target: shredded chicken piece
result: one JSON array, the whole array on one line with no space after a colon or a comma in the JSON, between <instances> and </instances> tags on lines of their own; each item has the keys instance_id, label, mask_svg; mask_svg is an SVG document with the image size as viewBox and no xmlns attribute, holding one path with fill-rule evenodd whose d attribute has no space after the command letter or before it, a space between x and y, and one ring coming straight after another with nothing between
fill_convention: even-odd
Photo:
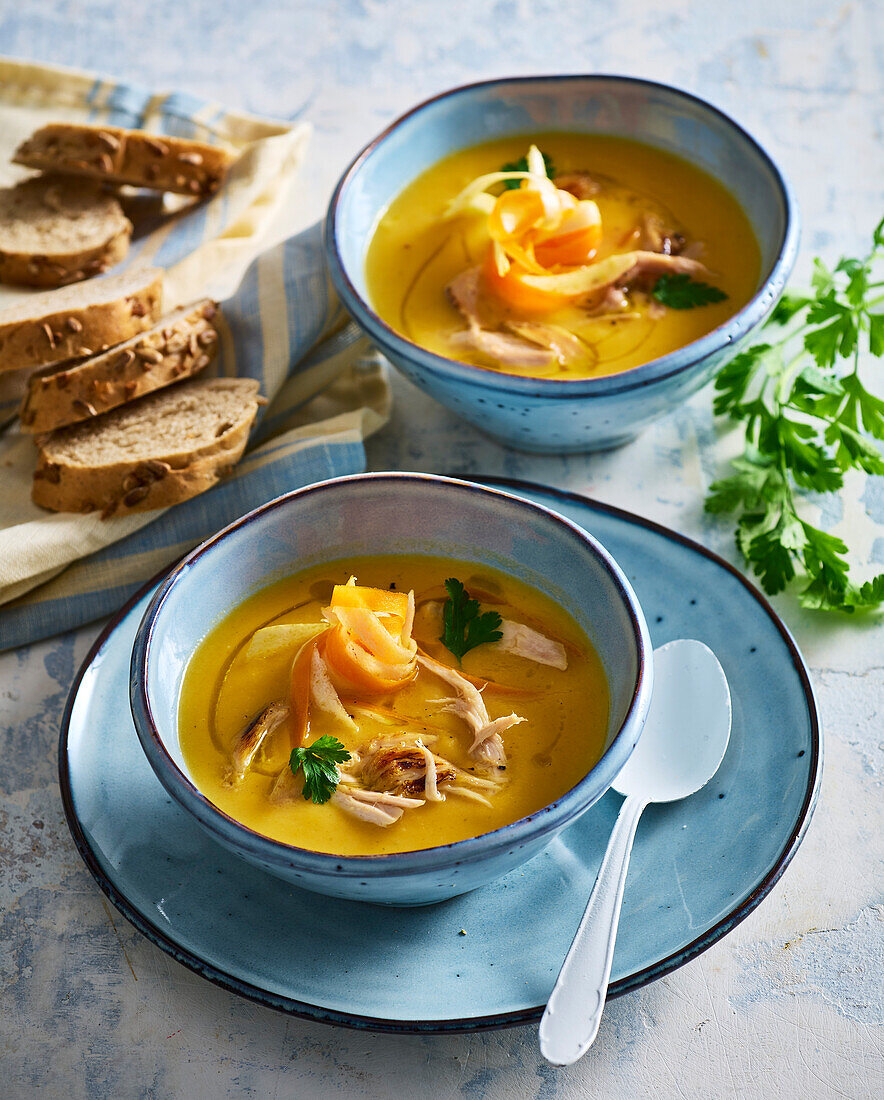
<instances>
[{"instance_id":1,"label":"shredded chicken piece","mask_svg":"<svg viewBox=\"0 0 884 1100\"><path fill-rule=\"evenodd\" d=\"M474 740L470 750L470 755L479 762L498 767L505 767L507 759L501 733L515 725L523 723L527 720L513 713L489 722L474 732ZM458 714L461 700L457 700L446 708Z\"/></svg>"},{"instance_id":2,"label":"shredded chicken piece","mask_svg":"<svg viewBox=\"0 0 884 1100\"><path fill-rule=\"evenodd\" d=\"M680 255L685 246L685 240L684 236L665 223L658 213L646 212L641 216L638 235L639 248L661 254L670 255Z\"/></svg>"},{"instance_id":3,"label":"shredded chicken piece","mask_svg":"<svg viewBox=\"0 0 884 1100\"><path fill-rule=\"evenodd\" d=\"M553 368L557 360L557 355L550 349L541 347L515 336L476 327L472 327L452 334L450 341L455 348L463 348L475 351L510 369L541 370Z\"/></svg>"},{"instance_id":4,"label":"shredded chicken piece","mask_svg":"<svg viewBox=\"0 0 884 1100\"><path fill-rule=\"evenodd\" d=\"M577 337L562 326L540 322L521 322L509 321L506 326L519 337L550 351L554 354L558 363L565 366L586 361L591 355L590 349Z\"/></svg>"},{"instance_id":5,"label":"shredded chicken piece","mask_svg":"<svg viewBox=\"0 0 884 1100\"><path fill-rule=\"evenodd\" d=\"M562 670L567 670L567 653L561 642L549 638L527 625L504 619L499 626L502 637L497 641L492 643L492 647L541 664Z\"/></svg>"},{"instance_id":6,"label":"shredded chicken piece","mask_svg":"<svg viewBox=\"0 0 884 1100\"><path fill-rule=\"evenodd\" d=\"M636 251L635 256L635 264L619 281L620 285L628 284L643 276L658 276L664 274L681 274L696 275L708 273L706 267L698 261L683 256L667 255L650 251Z\"/></svg>"},{"instance_id":7,"label":"shredded chicken piece","mask_svg":"<svg viewBox=\"0 0 884 1100\"><path fill-rule=\"evenodd\" d=\"M567 191L579 200L583 200L592 198L601 191L602 187L588 172L572 172L555 177L553 182L557 188Z\"/></svg>"},{"instance_id":8,"label":"shredded chicken piece","mask_svg":"<svg viewBox=\"0 0 884 1100\"><path fill-rule=\"evenodd\" d=\"M481 327L483 319L480 313L481 270L476 266L465 270L455 277L446 287L448 298L470 327Z\"/></svg>"},{"instance_id":9,"label":"shredded chicken piece","mask_svg":"<svg viewBox=\"0 0 884 1100\"><path fill-rule=\"evenodd\" d=\"M400 806L386 806L377 803L373 804L354 798L352 794L336 790L329 800L346 812L362 820L385 827L395 823L402 816L404 809Z\"/></svg>"},{"instance_id":10,"label":"shredded chicken piece","mask_svg":"<svg viewBox=\"0 0 884 1100\"><path fill-rule=\"evenodd\" d=\"M231 753L231 762L224 775L223 782L226 787L235 787L243 781L246 772L265 738L274 731L288 717L289 707L280 700L272 703L259 713L238 737Z\"/></svg>"},{"instance_id":11,"label":"shredded chicken piece","mask_svg":"<svg viewBox=\"0 0 884 1100\"><path fill-rule=\"evenodd\" d=\"M452 764L451 766L455 773L457 779L468 784L479 788L488 790L493 793L499 790L501 785L499 782L475 775L473 772L462 769L457 766Z\"/></svg>"},{"instance_id":12,"label":"shredded chicken piece","mask_svg":"<svg viewBox=\"0 0 884 1100\"><path fill-rule=\"evenodd\" d=\"M277 804L297 800L301 795L301 791L288 762L277 777L269 795L270 801Z\"/></svg>"},{"instance_id":13,"label":"shredded chicken piece","mask_svg":"<svg viewBox=\"0 0 884 1100\"><path fill-rule=\"evenodd\" d=\"M398 807L403 809L416 808L425 804L425 800L386 792L371 791L357 786L349 787L344 793L358 800L374 805L388 805Z\"/></svg>"},{"instance_id":14,"label":"shredded chicken piece","mask_svg":"<svg viewBox=\"0 0 884 1100\"><path fill-rule=\"evenodd\" d=\"M352 710L358 714L368 715L378 720L384 724L393 726L404 724L405 718L399 716L391 712L386 712L384 709L363 703L354 701L350 704Z\"/></svg>"},{"instance_id":15,"label":"shredded chicken piece","mask_svg":"<svg viewBox=\"0 0 884 1100\"><path fill-rule=\"evenodd\" d=\"M311 658L311 676L310 689L312 701L321 709L325 711L350 729L355 731L358 727L345 708L330 678L326 664L318 649L314 649Z\"/></svg>"},{"instance_id":16,"label":"shredded chicken piece","mask_svg":"<svg viewBox=\"0 0 884 1100\"><path fill-rule=\"evenodd\" d=\"M487 320L481 316L480 303L481 272L478 266L463 271L449 283L446 289L449 298L467 323L467 329L453 334L450 339L454 346L476 351L503 365L515 369L548 369L555 365L557 355L549 346L538 346L537 341L532 342L513 335L493 331L483 325Z\"/></svg>"},{"instance_id":17,"label":"shredded chicken piece","mask_svg":"<svg viewBox=\"0 0 884 1100\"><path fill-rule=\"evenodd\" d=\"M474 801L481 803L489 807L494 806L489 799L475 791L468 789L455 786L446 786L446 794L449 793Z\"/></svg>"},{"instance_id":18,"label":"shredded chicken piece","mask_svg":"<svg viewBox=\"0 0 884 1100\"><path fill-rule=\"evenodd\" d=\"M422 793L428 798L435 800L430 792L434 784L452 781L455 777L454 766L442 758L433 755L418 737L404 742L402 738L384 738L373 741L363 751L363 758L357 774L368 788L410 795ZM428 763L431 758L434 766L431 770Z\"/></svg>"},{"instance_id":19,"label":"shredded chicken piece","mask_svg":"<svg viewBox=\"0 0 884 1100\"><path fill-rule=\"evenodd\" d=\"M424 757L425 763L424 788L425 796L428 801L444 801L444 796L439 791L437 781L437 768L434 754L419 741L416 744L418 749Z\"/></svg>"},{"instance_id":20,"label":"shredded chicken piece","mask_svg":"<svg viewBox=\"0 0 884 1100\"><path fill-rule=\"evenodd\" d=\"M598 302L590 312L590 316L601 316L622 313L628 310L630 305L629 300L624 292L620 287L612 285L606 288L604 294Z\"/></svg>"},{"instance_id":21,"label":"shredded chicken piece","mask_svg":"<svg viewBox=\"0 0 884 1100\"><path fill-rule=\"evenodd\" d=\"M491 721L479 690L455 670L429 657L418 654L417 662L453 687L458 694L454 699L440 701L445 703L443 709L463 719L473 732L473 741L469 751L470 756L479 762L499 767L506 766L506 753L500 733L514 725L525 721L523 717L513 714Z\"/></svg>"}]
</instances>

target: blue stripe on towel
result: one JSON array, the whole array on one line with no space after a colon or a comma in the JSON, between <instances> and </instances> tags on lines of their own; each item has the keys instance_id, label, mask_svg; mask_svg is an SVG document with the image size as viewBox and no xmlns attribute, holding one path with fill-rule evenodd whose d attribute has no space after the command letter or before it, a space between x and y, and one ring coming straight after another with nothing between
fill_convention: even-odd
<instances>
[{"instance_id":1,"label":"blue stripe on towel","mask_svg":"<svg viewBox=\"0 0 884 1100\"><path fill-rule=\"evenodd\" d=\"M320 480L364 471L365 453L361 442L318 440L295 453L269 462L256 470L247 470L200 496L173 507L148 526L85 559L78 565L96 569L140 554L168 552L165 559L169 565L185 552L243 514L289 491ZM79 626L113 612L147 579L141 575L137 580L95 591L18 605L14 602L0 610L0 650L17 647Z\"/></svg>"},{"instance_id":2,"label":"blue stripe on towel","mask_svg":"<svg viewBox=\"0 0 884 1100\"><path fill-rule=\"evenodd\" d=\"M293 349L309 347L318 337L328 317L330 292L323 251L321 225L315 225L286 241L283 250L284 281L289 290L287 294L287 320L290 344Z\"/></svg>"},{"instance_id":3,"label":"blue stripe on towel","mask_svg":"<svg viewBox=\"0 0 884 1100\"><path fill-rule=\"evenodd\" d=\"M255 378L263 382L264 345L259 288L258 263L256 259L248 268L231 303L233 309L224 304L224 316L237 351L236 372L238 376Z\"/></svg>"},{"instance_id":4,"label":"blue stripe on towel","mask_svg":"<svg viewBox=\"0 0 884 1100\"><path fill-rule=\"evenodd\" d=\"M207 101L187 93L175 92L167 96L163 104L162 113L164 131L173 136L184 138L193 138L202 127L194 121L194 116L200 115L205 109L207 105Z\"/></svg>"},{"instance_id":5,"label":"blue stripe on towel","mask_svg":"<svg viewBox=\"0 0 884 1100\"><path fill-rule=\"evenodd\" d=\"M179 216L172 230L166 238L152 262L156 265L166 268L171 267L186 257L203 243L207 236L206 230L207 204L202 201Z\"/></svg>"},{"instance_id":6,"label":"blue stripe on towel","mask_svg":"<svg viewBox=\"0 0 884 1100\"><path fill-rule=\"evenodd\" d=\"M113 87L106 101L106 106L108 113L106 121L110 124L126 128L141 127L144 123L147 110L152 98L151 94L147 88L136 85L117 84Z\"/></svg>"}]
</instances>

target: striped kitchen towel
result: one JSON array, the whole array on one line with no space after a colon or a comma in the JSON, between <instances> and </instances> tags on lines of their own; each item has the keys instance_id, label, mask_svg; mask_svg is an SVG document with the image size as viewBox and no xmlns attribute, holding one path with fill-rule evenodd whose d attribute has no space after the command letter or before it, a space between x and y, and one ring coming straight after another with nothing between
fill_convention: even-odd
<instances>
[{"instance_id":1,"label":"striped kitchen towel","mask_svg":"<svg viewBox=\"0 0 884 1100\"><path fill-rule=\"evenodd\" d=\"M223 189L209 201L189 206L167 197L172 207L146 209L126 264L156 264L165 268L165 304L169 309L207 295L221 300L219 355L209 372L257 379L270 404L261 410L245 457L228 480L203 495L165 510L102 520L98 515L52 514L34 506L29 497L35 458L34 443L12 421L0 438L0 649L19 646L110 613L144 580L234 518L280 493L321 479L365 469L363 438L386 422L389 398L384 367L335 299L325 268L319 225L308 225L292 186L309 137L309 127L253 119L179 94L163 95L69 71L0 59L0 184L22 174L6 162L17 142L46 121L96 121L235 145L242 153ZM0 424L14 414L24 380L0 373ZM1 288L0 310L33 291Z\"/></svg>"}]
</instances>

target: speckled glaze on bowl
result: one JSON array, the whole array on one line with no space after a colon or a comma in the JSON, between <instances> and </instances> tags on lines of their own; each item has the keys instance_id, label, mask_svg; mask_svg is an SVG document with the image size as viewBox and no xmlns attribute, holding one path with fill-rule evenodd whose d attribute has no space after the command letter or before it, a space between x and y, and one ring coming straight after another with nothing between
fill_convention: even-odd
<instances>
[{"instance_id":1,"label":"speckled glaze on bowl","mask_svg":"<svg viewBox=\"0 0 884 1100\"><path fill-rule=\"evenodd\" d=\"M652 687L652 652L644 616L624 575L602 546L578 526L538 504L468 482L420 474L369 474L335 479L288 494L248 514L193 551L167 577L148 606L136 636L131 663L130 698L135 727L147 759L165 788L215 840L249 861L301 887L334 896L391 905L419 905L438 901L475 889L531 858L603 795L632 752L646 718ZM343 857L297 848L260 835L217 809L192 783L178 741L178 702L186 664L197 645L221 618L258 589L297 570L350 555L383 554L438 554L474 561L505 570L560 602L587 633L601 657L611 690L608 748L587 776L554 803L510 825L472 839L420 851L377 856Z\"/></svg>"},{"instance_id":2,"label":"speckled glaze on bowl","mask_svg":"<svg viewBox=\"0 0 884 1100\"><path fill-rule=\"evenodd\" d=\"M604 449L627 442L649 423L675 408L710 380L768 316L783 290L797 256L799 225L797 206L789 185L767 152L737 123L709 103L679 89L627 76L572 75L503 79L456 88L419 105L391 125L356 157L336 187L326 219L326 251L332 279L347 309L393 364L420 388L500 442L530 452L565 453ZM761 274L755 296L727 322L695 342L626 373L572 381L518 377L440 357L404 339L379 317L367 300L365 254L379 216L407 183L448 153L494 138L549 130L616 135L632 138L686 158L723 183L740 203L755 232L761 251Z\"/></svg>"}]
</instances>

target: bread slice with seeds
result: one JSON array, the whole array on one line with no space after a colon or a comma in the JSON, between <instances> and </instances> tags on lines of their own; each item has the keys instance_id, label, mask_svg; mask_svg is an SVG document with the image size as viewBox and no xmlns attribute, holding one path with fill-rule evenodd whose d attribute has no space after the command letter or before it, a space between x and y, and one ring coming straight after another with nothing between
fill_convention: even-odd
<instances>
[{"instance_id":1,"label":"bread slice with seeds","mask_svg":"<svg viewBox=\"0 0 884 1100\"><path fill-rule=\"evenodd\" d=\"M54 123L40 128L19 146L12 159L15 163L48 171L69 173L103 180L200 197L208 196L218 189L237 155L223 146L119 127L66 123Z\"/></svg>"},{"instance_id":2,"label":"bread slice with seeds","mask_svg":"<svg viewBox=\"0 0 884 1100\"><path fill-rule=\"evenodd\" d=\"M258 382L250 379L198 379L174 385L84 423L74 425L38 438L38 463L31 496L36 504L55 511L82 512L100 511L106 517L165 507L196 496L216 484L240 459L259 405Z\"/></svg>"},{"instance_id":3,"label":"bread slice with seeds","mask_svg":"<svg viewBox=\"0 0 884 1100\"><path fill-rule=\"evenodd\" d=\"M133 227L116 198L104 191L98 183L81 179L47 176L40 176L0 190L0 282L39 287L54 287L82 280L100 273L123 259L127 253Z\"/></svg>"},{"instance_id":4,"label":"bread slice with seeds","mask_svg":"<svg viewBox=\"0 0 884 1100\"><path fill-rule=\"evenodd\" d=\"M141 268L91 281L33 294L0 311L0 371L42 366L92 355L124 341L152 327L161 317L163 271L157 268Z\"/></svg>"},{"instance_id":5,"label":"bread slice with seeds","mask_svg":"<svg viewBox=\"0 0 884 1100\"><path fill-rule=\"evenodd\" d=\"M42 433L92 418L144 395L199 373L214 359L218 348L218 335L213 323L218 309L213 301L205 299L164 316L155 327L96 356L41 370L31 375L20 412L22 430L34 433Z\"/></svg>"}]
</instances>

